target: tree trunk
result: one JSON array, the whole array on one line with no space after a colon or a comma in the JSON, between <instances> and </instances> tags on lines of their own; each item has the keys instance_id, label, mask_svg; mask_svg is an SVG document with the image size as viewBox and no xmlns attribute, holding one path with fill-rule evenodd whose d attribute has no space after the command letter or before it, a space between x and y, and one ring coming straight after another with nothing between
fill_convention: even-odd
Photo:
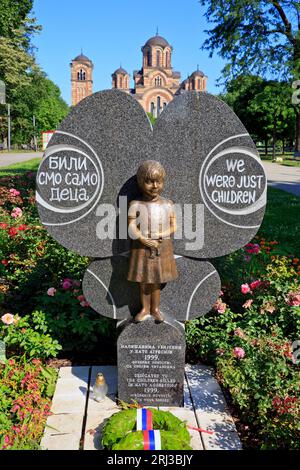
<instances>
[{"instance_id":1,"label":"tree trunk","mask_svg":"<svg viewBox=\"0 0 300 470\"><path fill-rule=\"evenodd\" d=\"M276 132L277 122L276 118L274 118L273 133L273 140L272 144L273 148L273 161L277 160L276 159Z\"/></svg>"},{"instance_id":2,"label":"tree trunk","mask_svg":"<svg viewBox=\"0 0 300 470\"><path fill-rule=\"evenodd\" d=\"M285 139L282 139L282 154L285 155Z\"/></svg>"},{"instance_id":3,"label":"tree trunk","mask_svg":"<svg viewBox=\"0 0 300 470\"><path fill-rule=\"evenodd\" d=\"M295 148L295 152L300 152L300 111L297 111L296 120L296 135Z\"/></svg>"},{"instance_id":4,"label":"tree trunk","mask_svg":"<svg viewBox=\"0 0 300 470\"><path fill-rule=\"evenodd\" d=\"M267 157L268 153L268 138L265 138L264 143L265 141L265 157Z\"/></svg>"}]
</instances>

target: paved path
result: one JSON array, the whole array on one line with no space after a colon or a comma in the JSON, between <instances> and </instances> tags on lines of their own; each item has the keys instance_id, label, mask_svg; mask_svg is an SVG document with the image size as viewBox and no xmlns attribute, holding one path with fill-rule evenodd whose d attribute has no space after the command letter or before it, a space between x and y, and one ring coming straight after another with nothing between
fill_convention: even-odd
<instances>
[{"instance_id":1,"label":"paved path","mask_svg":"<svg viewBox=\"0 0 300 470\"><path fill-rule=\"evenodd\" d=\"M82 367L64 367L60 369L55 393L52 402L51 410L52 414L48 418L41 444L42 450L102 450L101 437L103 425L110 416L119 411L115 401L117 390L117 366L84 366ZM242 446L236 430L234 422L230 414L224 397L220 387L214 376L212 368L202 365L186 365L185 373L184 406L180 408L176 407L160 408L169 411L190 425L191 447L195 450L241 450ZM92 385L94 384L97 372L103 372L108 386L108 394L102 402L95 402L92 397ZM211 435L200 430L212 431Z\"/></svg>"},{"instance_id":2,"label":"paved path","mask_svg":"<svg viewBox=\"0 0 300 470\"><path fill-rule=\"evenodd\" d=\"M17 163L23 162L39 157L41 158L43 154L42 152L22 153L4 153L0 152L0 167L4 167Z\"/></svg>"},{"instance_id":3,"label":"paved path","mask_svg":"<svg viewBox=\"0 0 300 470\"><path fill-rule=\"evenodd\" d=\"M276 188L289 192L298 196L300 196L300 167L292 167L281 165L274 163L263 161L263 164L265 168L269 185Z\"/></svg>"}]
</instances>

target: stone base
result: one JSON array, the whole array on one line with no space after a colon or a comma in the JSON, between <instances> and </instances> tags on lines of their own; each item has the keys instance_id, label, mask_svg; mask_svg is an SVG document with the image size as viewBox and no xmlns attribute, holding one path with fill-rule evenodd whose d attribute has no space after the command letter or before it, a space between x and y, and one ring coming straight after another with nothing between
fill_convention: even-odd
<instances>
[{"instance_id":1,"label":"stone base","mask_svg":"<svg viewBox=\"0 0 300 470\"><path fill-rule=\"evenodd\" d=\"M119 324L120 333L118 340L118 398L127 403L136 402L144 406L183 406L184 373L185 363L185 338L183 325L178 322L168 318L162 323L156 324L151 316L142 322L136 323L132 320L128 320Z\"/></svg>"}]
</instances>

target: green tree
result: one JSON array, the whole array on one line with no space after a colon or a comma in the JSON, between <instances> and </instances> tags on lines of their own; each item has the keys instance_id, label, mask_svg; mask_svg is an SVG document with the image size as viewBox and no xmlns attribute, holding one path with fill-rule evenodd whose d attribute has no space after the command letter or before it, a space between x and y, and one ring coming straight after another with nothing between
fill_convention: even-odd
<instances>
[{"instance_id":1,"label":"green tree","mask_svg":"<svg viewBox=\"0 0 300 470\"><path fill-rule=\"evenodd\" d=\"M199 0L200 4L208 7L205 15L209 22L214 23L214 27L208 31L208 37L203 44L203 48L209 50L211 57L215 51L219 51L222 58L230 60L223 70L224 78L229 79L243 74L256 73L266 76L268 73L281 75L292 80L300 78L300 2L291 0ZM299 109L297 109L297 129L296 148L300 151L300 116Z\"/></svg>"},{"instance_id":2,"label":"green tree","mask_svg":"<svg viewBox=\"0 0 300 470\"><path fill-rule=\"evenodd\" d=\"M0 79L6 83L7 97L7 102L11 104L12 126L12 143L19 144L28 143L32 140L34 132L33 125L33 116L35 116L37 125L35 130L38 135L44 130L55 129L68 112L68 105L61 99L59 87L49 80L36 64L31 43L32 35L42 28L36 25L36 20L29 17L32 8L33 0L0 0ZM1 106L0 135L1 141L7 136L7 119L2 117L6 109Z\"/></svg>"},{"instance_id":3,"label":"green tree","mask_svg":"<svg viewBox=\"0 0 300 470\"><path fill-rule=\"evenodd\" d=\"M33 0L0 0L0 37L4 37L14 39L15 35L15 31L21 28L23 30L23 34L27 41L27 45L30 38L30 36L33 31L32 29L32 20L29 20L28 17L32 9L33 5Z\"/></svg>"},{"instance_id":4,"label":"green tree","mask_svg":"<svg viewBox=\"0 0 300 470\"><path fill-rule=\"evenodd\" d=\"M295 111L291 104L290 97L290 87L288 83L265 80L258 76L248 75L242 75L228 82L226 86L227 93L220 97L231 106L244 124L248 131L256 141L265 141L265 152L267 155L268 142L271 138L273 142L273 156L275 156L276 142L279 138L282 142L283 150L285 141L293 139L295 127Z\"/></svg>"},{"instance_id":5,"label":"green tree","mask_svg":"<svg viewBox=\"0 0 300 470\"><path fill-rule=\"evenodd\" d=\"M256 95L250 104L248 111L258 117L264 117L260 120L262 128L266 135L272 137L273 159L275 159L276 153L276 144L279 137L282 141L282 146L284 150L284 141L289 138L294 134L295 124L295 113L290 101L290 86L284 82L266 81L261 92Z\"/></svg>"},{"instance_id":6,"label":"green tree","mask_svg":"<svg viewBox=\"0 0 300 470\"><path fill-rule=\"evenodd\" d=\"M68 106L61 97L59 88L50 80L46 76L38 67L35 67L29 75L30 81L25 86L19 87L14 96L14 104L12 108L13 138L13 142L17 144L28 143L32 140L34 132L33 125L33 115L36 119L36 133L39 137L42 131L56 129L58 125L68 112Z\"/></svg>"},{"instance_id":7,"label":"green tree","mask_svg":"<svg viewBox=\"0 0 300 470\"><path fill-rule=\"evenodd\" d=\"M265 118L261 114L257 115L256 110L254 114L252 109L250 109L250 105L253 100L263 89L264 81L261 77L252 75L241 75L231 80L226 83L226 93L220 96L235 112L238 116L254 139L261 141L266 141L268 137L267 136L264 129L264 122L261 121Z\"/></svg>"}]
</instances>

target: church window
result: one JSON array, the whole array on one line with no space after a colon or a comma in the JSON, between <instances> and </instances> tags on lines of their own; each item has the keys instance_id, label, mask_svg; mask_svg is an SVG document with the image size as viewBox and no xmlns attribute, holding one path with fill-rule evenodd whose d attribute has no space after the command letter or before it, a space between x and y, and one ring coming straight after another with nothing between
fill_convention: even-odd
<instances>
[{"instance_id":1,"label":"church window","mask_svg":"<svg viewBox=\"0 0 300 470\"><path fill-rule=\"evenodd\" d=\"M153 116L154 116L155 110L155 106L154 102L151 102L151 107L150 111Z\"/></svg>"},{"instance_id":2,"label":"church window","mask_svg":"<svg viewBox=\"0 0 300 470\"><path fill-rule=\"evenodd\" d=\"M202 80L198 79L198 88L200 91L201 87L201 81Z\"/></svg>"},{"instance_id":3,"label":"church window","mask_svg":"<svg viewBox=\"0 0 300 470\"><path fill-rule=\"evenodd\" d=\"M151 53L149 50L147 53L147 65L150 66L152 65L151 57Z\"/></svg>"},{"instance_id":4,"label":"church window","mask_svg":"<svg viewBox=\"0 0 300 470\"><path fill-rule=\"evenodd\" d=\"M85 81L86 79L86 75L85 70L84 72L81 68L77 75L78 81Z\"/></svg>"},{"instance_id":5,"label":"church window","mask_svg":"<svg viewBox=\"0 0 300 470\"><path fill-rule=\"evenodd\" d=\"M164 102L164 108L166 108L167 104L168 103Z\"/></svg>"},{"instance_id":6,"label":"church window","mask_svg":"<svg viewBox=\"0 0 300 470\"><path fill-rule=\"evenodd\" d=\"M168 51L166 53L166 67L168 68L170 65L170 55Z\"/></svg>"},{"instance_id":7,"label":"church window","mask_svg":"<svg viewBox=\"0 0 300 470\"><path fill-rule=\"evenodd\" d=\"M124 78L120 77L120 88L123 88L123 79Z\"/></svg>"},{"instance_id":8,"label":"church window","mask_svg":"<svg viewBox=\"0 0 300 470\"><path fill-rule=\"evenodd\" d=\"M156 62L158 68L160 65L160 51L157 51L156 56Z\"/></svg>"},{"instance_id":9,"label":"church window","mask_svg":"<svg viewBox=\"0 0 300 470\"><path fill-rule=\"evenodd\" d=\"M158 95L157 100L157 116L159 116L161 112L161 99Z\"/></svg>"},{"instance_id":10,"label":"church window","mask_svg":"<svg viewBox=\"0 0 300 470\"><path fill-rule=\"evenodd\" d=\"M155 86L161 86L162 84L162 80L160 76L157 76L155 79Z\"/></svg>"}]
</instances>

